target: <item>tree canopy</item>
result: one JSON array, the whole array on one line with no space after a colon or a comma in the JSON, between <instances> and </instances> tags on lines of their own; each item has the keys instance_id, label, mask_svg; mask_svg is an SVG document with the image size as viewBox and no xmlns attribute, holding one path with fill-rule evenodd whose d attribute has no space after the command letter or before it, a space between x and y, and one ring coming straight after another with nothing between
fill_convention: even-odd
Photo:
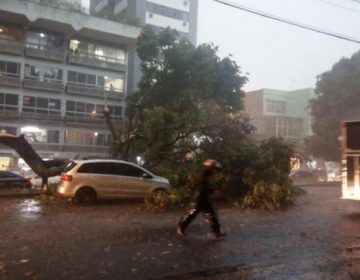
<instances>
[{"instance_id":1,"label":"tree canopy","mask_svg":"<svg viewBox=\"0 0 360 280\"><path fill-rule=\"evenodd\" d=\"M116 147L125 159L131 159L138 155L143 157L148 167L153 167L165 162L169 164L182 162L197 154L200 142L211 141L231 122L247 122L242 117L234 117L243 107L242 99L244 94L241 88L247 81L247 77L241 74L240 67L230 57L218 58L216 46L206 44L195 47L188 41L184 39L180 39L176 31L169 29L156 33L146 26L138 39L137 52L141 60L142 79L139 83L139 90L127 99L126 115L129 120L129 125L126 145L122 144ZM247 133L251 130L250 126L244 126Z\"/></svg>"},{"instance_id":2,"label":"tree canopy","mask_svg":"<svg viewBox=\"0 0 360 280\"><path fill-rule=\"evenodd\" d=\"M289 177L289 161L293 148L280 139L271 139L258 144L249 137L254 129L247 116L242 113L244 93L241 88L248 80L231 56L220 58L217 54L218 48L211 44L205 44L195 47L185 39L180 39L175 31L168 29L156 33L146 26L138 39L137 52L141 60L142 78L139 83L139 90L127 98L126 116L127 122L126 129L120 133L121 137L115 137L114 150L122 159L135 162L140 157L146 167L170 179L177 202L183 203L197 184L202 160L212 158L219 160L224 167L217 181L226 199L237 200L243 207L277 209L289 205L297 191L292 186ZM116 136L115 130L108 121L112 134Z\"/></svg>"},{"instance_id":3,"label":"tree canopy","mask_svg":"<svg viewBox=\"0 0 360 280\"><path fill-rule=\"evenodd\" d=\"M312 128L314 135L306 139L306 145L308 152L314 156L333 161L339 161L340 157L340 146L339 139L340 123L342 120L355 119L360 119L360 111L358 107L360 103L360 52L356 52L351 58L343 58L333 66L331 70L320 75L317 82L315 91L316 97L312 100L310 104L313 120Z\"/></svg>"}]
</instances>

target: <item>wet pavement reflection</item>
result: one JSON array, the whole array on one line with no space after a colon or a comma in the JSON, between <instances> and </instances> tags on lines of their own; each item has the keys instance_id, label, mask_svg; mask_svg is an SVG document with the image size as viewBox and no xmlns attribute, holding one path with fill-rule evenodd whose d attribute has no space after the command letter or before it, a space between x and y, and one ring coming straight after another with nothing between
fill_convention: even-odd
<instances>
[{"instance_id":1,"label":"wet pavement reflection","mask_svg":"<svg viewBox=\"0 0 360 280\"><path fill-rule=\"evenodd\" d=\"M177 220L183 215L183 208L162 213L151 213L141 210L141 202L122 202L102 203L89 207L74 206L66 201L45 201L35 198L0 199L0 279L26 279L28 274L34 279L80 279L79 274L84 279L129 279L134 280L155 279L230 280L234 279L260 280L297 279L316 280L320 279L337 280L360 279L360 208L358 204L340 200L340 187L308 187L306 196L293 208L287 211L245 211L237 209L223 209L219 210L220 220L228 236L222 241L213 241L208 234L208 225L199 218L188 230L188 236L184 239L178 237L175 231Z\"/></svg>"},{"instance_id":2,"label":"wet pavement reflection","mask_svg":"<svg viewBox=\"0 0 360 280\"><path fill-rule=\"evenodd\" d=\"M42 207L39 200L35 199L26 199L20 203L15 207L18 208L19 214L19 218L22 219L36 219L40 217L43 211Z\"/></svg>"}]
</instances>

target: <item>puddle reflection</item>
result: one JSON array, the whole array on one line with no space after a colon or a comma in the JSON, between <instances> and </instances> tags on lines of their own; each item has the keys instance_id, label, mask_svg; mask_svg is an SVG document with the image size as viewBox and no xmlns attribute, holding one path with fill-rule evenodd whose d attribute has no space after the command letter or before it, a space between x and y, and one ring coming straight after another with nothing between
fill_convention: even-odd
<instances>
[{"instance_id":1,"label":"puddle reflection","mask_svg":"<svg viewBox=\"0 0 360 280\"><path fill-rule=\"evenodd\" d=\"M32 199L29 199L25 200L19 204L19 213L21 218L28 219L34 219L38 218L41 214L42 213L42 209L40 205L39 201Z\"/></svg>"}]
</instances>

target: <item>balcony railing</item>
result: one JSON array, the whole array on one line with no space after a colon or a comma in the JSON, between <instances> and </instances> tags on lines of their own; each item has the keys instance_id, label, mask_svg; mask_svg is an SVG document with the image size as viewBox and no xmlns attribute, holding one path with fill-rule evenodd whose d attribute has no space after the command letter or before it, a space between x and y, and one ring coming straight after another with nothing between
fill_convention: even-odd
<instances>
[{"instance_id":1,"label":"balcony railing","mask_svg":"<svg viewBox=\"0 0 360 280\"><path fill-rule=\"evenodd\" d=\"M102 68L107 69L111 69L111 70L124 72L125 70L125 65L124 60L114 58L87 53L83 52L71 51L68 55L68 62L70 63L89 66Z\"/></svg>"},{"instance_id":2,"label":"balcony railing","mask_svg":"<svg viewBox=\"0 0 360 280\"><path fill-rule=\"evenodd\" d=\"M110 88L102 87L98 87L91 85L79 83L68 83L67 86L67 93L84 95L102 97L103 99L106 95L106 98L119 99L125 98L124 97L124 93L119 89L114 89L110 90Z\"/></svg>"},{"instance_id":3,"label":"balcony railing","mask_svg":"<svg viewBox=\"0 0 360 280\"><path fill-rule=\"evenodd\" d=\"M77 123L97 125L104 125L105 127L105 121L103 117L99 116L92 116L87 114L73 113L73 115L68 114L64 117L64 121L66 122Z\"/></svg>"},{"instance_id":4,"label":"balcony railing","mask_svg":"<svg viewBox=\"0 0 360 280\"><path fill-rule=\"evenodd\" d=\"M24 82L23 80L24 88L43 90L48 91L60 92L64 91L64 86L61 81L51 79L43 78L43 80L37 79L35 79L31 77L25 77Z\"/></svg>"},{"instance_id":5,"label":"balcony railing","mask_svg":"<svg viewBox=\"0 0 360 280\"><path fill-rule=\"evenodd\" d=\"M94 146L76 145L63 144L47 143L31 143L35 150L42 151L54 151L83 153L87 153L91 154L98 153L106 154L109 153L109 147Z\"/></svg>"},{"instance_id":6,"label":"balcony railing","mask_svg":"<svg viewBox=\"0 0 360 280\"><path fill-rule=\"evenodd\" d=\"M88 153L92 154L97 153L101 153L105 154L109 153L110 149L110 147L93 146L94 145L89 146L77 145L67 145L66 143L63 147L63 151L65 152L69 152Z\"/></svg>"},{"instance_id":7,"label":"balcony railing","mask_svg":"<svg viewBox=\"0 0 360 280\"><path fill-rule=\"evenodd\" d=\"M0 72L0 85L8 86L13 87L20 87L21 85L21 80L19 76L9 73L4 72Z\"/></svg>"},{"instance_id":8,"label":"balcony railing","mask_svg":"<svg viewBox=\"0 0 360 280\"><path fill-rule=\"evenodd\" d=\"M0 119L3 120L9 119L12 120L20 118L20 112L18 111L18 107L12 106L5 106L0 105Z\"/></svg>"},{"instance_id":9,"label":"balcony railing","mask_svg":"<svg viewBox=\"0 0 360 280\"><path fill-rule=\"evenodd\" d=\"M23 53L24 45L22 41L18 41L14 40L0 38L0 52L3 52L11 54L22 55Z\"/></svg>"},{"instance_id":10,"label":"balcony railing","mask_svg":"<svg viewBox=\"0 0 360 280\"><path fill-rule=\"evenodd\" d=\"M26 45L25 52L26 56L40 58L49 60L60 61L65 61L66 54L65 52L65 48L57 48L59 49L48 47L50 46L45 46L36 44L26 43Z\"/></svg>"},{"instance_id":11,"label":"balcony railing","mask_svg":"<svg viewBox=\"0 0 360 280\"><path fill-rule=\"evenodd\" d=\"M63 116L60 114L56 114L51 111L52 110L47 110L47 112L39 113L41 112L36 112L34 108L31 109L35 111L34 112L27 112L25 111L21 112L21 118L29 120L29 119L36 120L55 121L59 121L63 120ZM25 110L26 110L26 108L22 109Z\"/></svg>"}]
</instances>

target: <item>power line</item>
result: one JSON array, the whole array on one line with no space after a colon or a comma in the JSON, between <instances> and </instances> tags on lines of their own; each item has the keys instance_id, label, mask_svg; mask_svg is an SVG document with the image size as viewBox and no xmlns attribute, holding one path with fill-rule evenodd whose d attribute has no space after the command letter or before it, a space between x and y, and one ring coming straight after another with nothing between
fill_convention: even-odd
<instances>
[{"instance_id":1,"label":"power line","mask_svg":"<svg viewBox=\"0 0 360 280\"><path fill-rule=\"evenodd\" d=\"M258 11L242 5L232 3L228 1L222 0L212 0L214 1L224 5L232 7L241 10L254 14L267 18L284 23L315 32L326 35L356 43L360 44L360 39L353 38L343 35L324 30L322 30L318 28L310 26L290 20L282 18L260 11ZM354 1L356 0L351 0Z\"/></svg>"},{"instance_id":2,"label":"power line","mask_svg":"<svg viewBox=\"0 0 360 280\"><path fill-rule=\"evenodd\" d=\"M351 11L356 13L360 13L360 10L356 10L352 9L351 8L336 4L332 2L324 0L317 0L319 1L327 4L330 5L340 8Z\"/></svg>"}]
</instances>

